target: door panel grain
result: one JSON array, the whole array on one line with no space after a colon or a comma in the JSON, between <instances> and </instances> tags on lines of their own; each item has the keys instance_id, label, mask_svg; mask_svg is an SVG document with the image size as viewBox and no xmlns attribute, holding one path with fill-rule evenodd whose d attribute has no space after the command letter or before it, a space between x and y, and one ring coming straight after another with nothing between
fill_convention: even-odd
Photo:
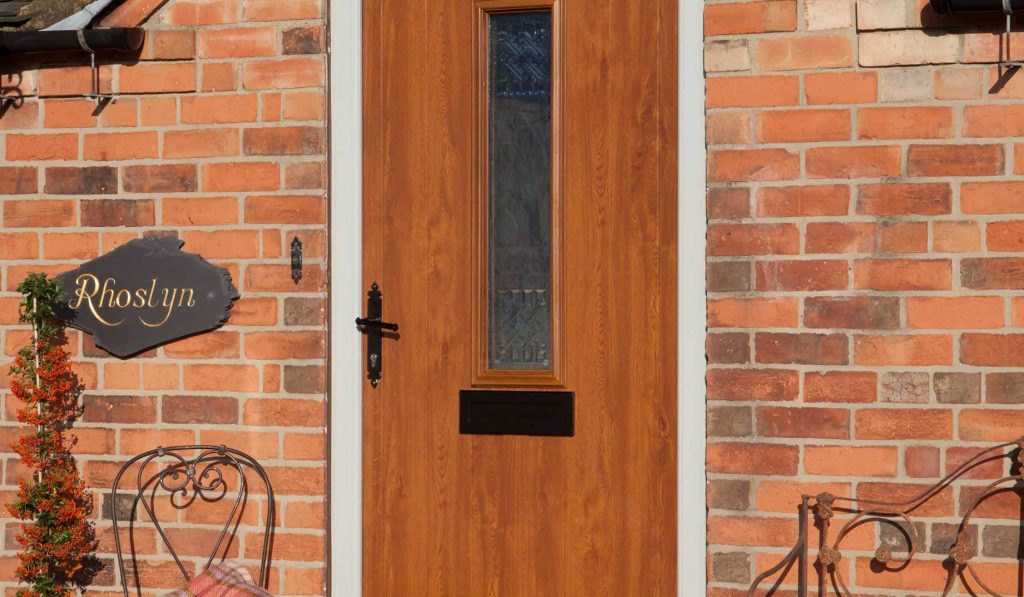
<instances>
[{"instance_id":1,"label":"door panel grain","mask_svg":"<svg viewBox=\"0 0 1024 597\"><path fill-rule=\"evenodd\" d=\"M383 377L378 388L364 385L364 595L667 595L675 592L676 184L676 5L674 0L561 0L563 53L562 150L564 384L576 394L576 437L570 438L459 436L458 392L474 383L471 302L480 289L474 286L474 95L473 90L475 6L472 0L365 0L364 5L364 272L366 287L378 281L384 294L384 318L401 324L400 337L384 339Z\"/></svg>"}]
</instances>

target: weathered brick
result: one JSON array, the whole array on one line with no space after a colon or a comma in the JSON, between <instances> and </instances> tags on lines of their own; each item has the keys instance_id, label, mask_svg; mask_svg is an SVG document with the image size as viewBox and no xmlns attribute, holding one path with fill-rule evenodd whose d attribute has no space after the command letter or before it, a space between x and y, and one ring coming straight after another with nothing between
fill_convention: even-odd
<instances>
[{"instance_id":1,"label":"weathered brick","mask_svg":"<svg viewBox=\"0 0 1024 597\"><path fill-rule=\"evenodd\" d=\"M876 401L877 374L873 372L847 371L831 371L827 372L809 372L804 374L804 401L809 402L868 403Z\"/></svg>"},{"instance_id":2,"label":"weathered brick","mask_svg":"<svg viewBox=\"0 0 1024 597\"><path fill-rule=\"evenodd\" d=\"M895 221L884 223L881 227L881 233L880 248L882 253L924 253L928 251L929 229L927 222L908 222Z\"/></svg>"},{"instance_id":3,"label":"weathered brick","mask_svg":"<svg viewBox=\"0 0 1024 597\"><path fill-rule=\"evenodd\" d=\"M798 462L799 452L797 447L788 445L740 443L710 443L708 447L707 466L710 472L730 473L756 475L792 475L796 473Z\"/></svg>"},{"instance_id":4,"label":"weathered brick","mask_svg":"<svg viewBox=\"0 0 1024 597\"><path fill-rule=\"evenodd\" d=\"M82 225L91 227L136 226L153 226L155 222L155 208L152 200L109 199L84 201L80 204Z\"/></svg>"},{"instance_id":5,"label":"weathered brick","mask_svg":"<svg viewBox=\"0 0 1024 597\"><path fill-rule=\"evenodd\" d=\"M858 136L862 139L930 139L951 137L954 130L952 109L947 107L903 107L898 108L862 108L858 114Z\"/></svg>"},{"instance_id":6,"label":"weathered brick","mask_svg":"<svg viewBox=\"0 0 1024 597\"><path fill-rule=\"evenodd\" d=\"M835 260L803 260L799 261L768 261L756 263L757 289L763 291L813 291L846 289L849 285L849 267L847 261Z\"/></svg>"},{"instance_id":7,"label":"weathered brick","mask_svg":"<svg viewBox=\"0 0 1024 597\"><path fill-rule=\"evenodd\" d=\"M286 365L283 369L283 385L286 392L298 394L324 394L326 385L324 367L319 365L300 366L296 365Z\"/></svg>"},{"instance_id":8,"label":"weathered brick","mask_svg":"<svg viewBox=\"0 0 1024 597\"><path fill-rule=\"evenodd\" d=\"M952 263L948 260L874 259L857 260L854 265L854 288L876 290L947 290L951 288L952 278Z\"/></svg>"},{"instance_id":9,"label":"weathered brick","mask_svg":"<svg viewBox=\"0 0 1024 597\"><path fill-rule=\"evenodd\" d=\"M750 189L743 187L738 188L730 187L709 189L707 203L708 219L728 219L749 217L751 211L750 202Z\"/></svg>"},{"instance_id":10,"label":"weathered brick","mask_svg":"<svg viewBox=\"0 0 1024 597\"><path fill-rule=\"evenodd\" d=\"M704 29L707 36L785 31L795 31L797 23L797 9L795 0L770 0L745 3L716 4L707 6L704 12Z\"/></svg>"},{"instance_id":11,"label":"weathered brick","mask_svg":"<svg viewBox=\"0 0 1024 597\"><path fill-rule=\"evenodd\" d=\"M1004 258L975 258L963 259L961 263L961 284L966 288L987 290L994 289L1024 289L1024 258L1008 257Z\"/></svg>"},{"instance_id":12,"label":"weathered brick","mask_svg":"<svg viewBox=\"0 0 1024 597\"><path fill-rule=\"evenodd\" d=\"M716 224L708 227L708 251L710 255L721 256L762 255L779 254L790 255L799 253L799 230L792 224Z\"/></svg>"},{"instance_id":13,"label":"weathered brick","mask_svg":"<svg viewBox=\"0 0 1024 597\"><path fill-rule=\"evenodd\" d=\"M927 372L888 372L882 375L880 397L880 402L891 403L928 403L930 399L930 378Z\"/></svg>"},{"instance_id":14,"label":"weathered brick","mask_svg":"<svg viewBox=\"0 0 1024 597\"><path fill-rule=\"evenodd\" d=\"M848 363L848 341L846 336L841 334L801 334L779 333L756 333L755 338L755 353L757 363L778 364L798 364L843 365Z\"/></svg>"},{"instance_id":15,"label":"weathered brick","mask_svg":"<svg viewBox=\"0 0 1024 597\"><path fill-rule=\"evenodd\" d=\"M900 365L912 366L951 365L953 361L953 342L951 336L922 334L923 335L888 335L884 336L864 335L854 337L854 359L857 364L873 366Z\"/></svg>"},{"instance_id":16,"label":"weathered brick","mask_svg":"<svg viewBox=\"0 0 1024 597\"><path fill-rule=\"evenodd\" d=\"M708 327L796 327L799 307L798 301L793 298L769 298L765 297L749 299L741 298L715 299L708 301Z\"/></svg>"},{"instance_id":17,"label":"weathered brick","mask_svg":"<svg viewBox=\"0 0 1024 597\"><path fill-rule=\"evenodd\" d=\"M905 30L901 31L884 31L859 33L857 37L859 47L858 56L860 65L866 67L931 64L945 64L957 62L960 49L959 39L952 35L933 35L921 30ZM895 3L902 11L904 5Z\"/></svg>"},{"instance_id":18,"label":"weathered brick","mask_svg":"<svg viewBox=\"0 0 1024 597\"><path fill-rule=\"evenodd\" d=\"M742 364L750 361L750 341L747 333L720 333L707 335L706 351L709 364Z\"/></svg>"},{"instance_id":19,"label":"weathered brick","mask_svg":"<svg viewBox=\"0 0 1024 597\"><path fill-rule=\"evenodd\" d=\"M986 403L1001 404L1024 404L1024 373L1010 372L988 373L985 378L986 389L985 398ZM980 402L980 382L978 382L976 391L972 394L970 402L975 403ZM971 377L981 377L977 374Z\"/></svg>"},{"instance_id":20,"label":"weathered brick","mask_svg":"<svg viewBox=\"0 0 1024 597\"><path fill-rule=\"evenodd\" d=\"M748 407L739 407L726 406L709 408L707 415L708 437L749 437L753 431L753 418L752 409Z\"/></svg>"},{"instance_id":21,"label":"weathered brick","mask_svg":"<svg viewBox=\"0 0 1024 597\"><path fill-rule=\"evenodd\" d=\"M325 43L324 29L319 26L307 26L303 27L295 27L282 31L282 50L285 55L316 54L323 52Z\"/></svg>"},{"instance_id":22,"label":"weathered brick","mask_svg":"<svg viewBox=\"0 0 1024 597\"><path fill-rule=\"evenodd\" d=\"M885 297L848 297L837 296L833 297L810 297L804 300L804 322L807 327L814 328L864 329L898 329L900 325L900 299Z\"/></svg>"},{"instance_id":23,"label":"weathered brick","mask_svg":"<svg viewBox=\"0 0 1024 597\"><path fill-rule=\"evenodd\" d=\"M814 36L767 38L761 39L758 44L757 62L760 68L766 70L793 70L848 67L852 65L852 47L848 37L840 35L816 35Z\"/></svg>"},{"instance_id":24,"label":"weathered brick","mask_svg":"<svg viewBox=\"0 0 1024 597\"><path fill-rule=\"evenodd\" d=\"M762 187L757 194L757 215L769 217L818 216L837 216L846 215L849 209L850 189L847 185L819 185L810 186Z\"/></svg>"},{"instance_id":25,"label":"weathered brick","mask_svg":"<svg viewBox=\"0 0 1024 597\"><path fill-rule=\"evenodd\" d=\"M707 492L708 507L715 509L738 510L746 510L750 504L750 481L735 479L713 479L708 481Z\"/></svg>"},{"instance_id":26,"label":"weathered brick","mask_svg":"<svg viewBox=\"0 0 1024 597\"><path fill-rule=\"evenodd\" d=\"M89 167L46 167L44 189L46 193L58 195L99 195L114 194L118 192L118 174L116 168L107 166L93 166Z\"/></svg>"},{"instance_id":27,"label":"weathered brick","mask_svg":"<svg viewBox=\"0 0 1024 597\"><path fill-rule=\"evenodd\" d=\"M103 423L154 423L156 419L156 403L152 397L129 396L107 396L86 394L83 399L84 408L82 420L88 423L92 422Z\"/></svg>"},{"instance_id":28,"label":"weathered brick","mask_svg":"<svg viewBox=\"0 0 1024 597\"><path fill-rule=\"evenodd\" d=\"M750 264L743 261L729 261L727 262L712 262L707 264L706 270L707 290L711 292L736 292L749 290L753 287Z\"/></svg>"},{"instance_id":29,"label":"weathered brick","mask_svg":"<svg viewBox=\"0 0 1024 597\"><path fill-rule=\"evenodd\" d=\"M907 171L910 176L942 177L947 176L983 176L999 174L1003 171L1004 163L1003 147L999 145L911 145L909 149Z\"/></svg>"},{"instance_id":30,"label":"weathered brick","mask_svg":"<svg viewBox=\"0 0 1024 597\"><path fill-rule=\"evenodd\" d=\"M710 152L708 160L708 175L710 180L718 182L735 181L756 181L789 180L797 178L800 172L800 158L798 154L784 149L752 149L750 150L723 150Z\"/></svg>"},{"instance_id":31,"label":"weathered brick","mask_svg":"<svg viewBox=\"0 0 1024 597\"><path fill-rule=\"evenodd\" d=\"M799 390L799 373L795 371L772 369L710 369L707 373L708 400L753 401L757 400L772 401L791 401L797 398Z\"/></svg>"},{"instance_id":32,"label":"weathered brick","mask_svg":"<svg viewBox=\"0 0 1024 597\"><path fill-rule=\"evenodd\" d=\"M816 408L770 407L762 406L757 408L757 433L763 437L812 438L835 439L846 439L850 437L850 413L847 409L837 408Z\"/></svg>"},{"instance_id":33,"label":"weathered brick","mask_svg":"<svg viewBox=\"0 0 1024 597\"><path fill-rule=\"evenodd\" d=\"M961 337L960 346L960 358L961 362L968 365L1017 367L1024 366L1024 335L1016 334L998 334L966 333Z\"/></svg>"},{"instance_id":34,"label":"weathered brick","mask_svg":"<svg viewBox=\"0 0 1024 597\"><path fill-rule=\"evenodd\" d=\"M812 148L807 151L806 162L808 178L873 178L899 175L901 168L901 148L894 146L862 146L858 147L836 147Z\"/></svg>"},{"instance_id":35,"label":"weathered brick","mask_svg":"<svg viewBox=\"0 0 1024 597\"><path fill-rule=\"evenodd\" d=\"M807 254L822 253L830 254L843 253L870 253L875 251L877 235L877 226L873 223L855 223L826 222L822 223L809 223L806 228L805 249Z\"/></svg>"},{"instance_id":36,"label":"weathered brick","mask_svg":"<svg viewBox=\"0 0 1024 597\"><path fill-rule=\"evenodd\" d=\"M849 110L809 110L781 110L760 112L757 117L757 140L766 143L793 143L849 140L851 136L851 116Z\"/></svg>"},{"instance_id":37,"label":"weathered brick","mask_svg":"<svg viewBox=\"0 0 1024 597\"><path fill-rule=\"evenodd\" d=\"M198 53L201 58L240 58L273 56L277 54L277 30L272 27L249 27L245 28L211 29L203 29L199 31L198 42Z\"/></svg>"},{"instance_id":38,"label":"weathered brick","mask_svg":"<svg viewBox=\"0 0 1024 597\"><path fill-rule=\"evenodd\" d=\"M3 224L5 228L65 227L75 225L75 207L73 202L68 200L8 200L3 203ZM7 236L8 241L20 240L27 241L27 237L21 237ZM19 241L18 246L24 246ZM19 252L25 254L25 250Z\"/></svg>"},{"instance_id":39,"label":"weathered brick","mask_svg":"<svg viewBox=\"0 0 1024 597\"><path fill-rule=\"evenodd\" d=\"M878 97L878 82L877 75L872 72L831 72L809 73L804 76L804 89L808 104L847 104L870 103L877 101Z\"/></svg>"},{"instance_id":40,"label":"weathered brick","mask_svg":"<svg viewBox=\"0 0 1024 597\"><path fill-rule=\"evenodd\" d=\"M952 413L947 409L900 408L859 409L855 414L855 437L859 439L885 439L889 440L910 439L924 439L939 440L952 438Z\"/></svg>"}]
</instances>

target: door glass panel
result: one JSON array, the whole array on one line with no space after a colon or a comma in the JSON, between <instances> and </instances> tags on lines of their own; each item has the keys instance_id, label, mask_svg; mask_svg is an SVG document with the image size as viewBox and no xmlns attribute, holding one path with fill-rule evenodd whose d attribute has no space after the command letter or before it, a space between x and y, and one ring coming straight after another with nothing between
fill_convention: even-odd
<instances>
[{"instance_id":1,"label":"door glass panel","mask_svg":"<svg viewBox=\"0 0 1024 597\"><path fill-rule=\"evenodd\" d=\"M493 370L542 370L551 368L552 322L551 290L552 246L552 14L550 10L491 13L488 22L488 293L488 365Z\"/></svg>"}]
</instances>

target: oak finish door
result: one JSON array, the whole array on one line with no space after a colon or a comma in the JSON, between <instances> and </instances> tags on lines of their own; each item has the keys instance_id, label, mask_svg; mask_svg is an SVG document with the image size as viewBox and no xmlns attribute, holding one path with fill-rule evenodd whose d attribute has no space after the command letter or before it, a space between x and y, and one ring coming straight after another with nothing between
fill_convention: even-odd
<instances>
[{"instance_id":1,"label":"oak finish door","mask_svg":"<svg viewBox=\"0 0 1024 597\"><path fill-rule=\"evenodd\" d=\"M364 281L383 290L383 318L400 324L399 336L383 339L383 376L378 387L364 384L364 596L646 596L675 594L676 578L676 100L676 0L364 0ZM486 253L487 125L486 27L481 27L481 12L532 7L553 9L552 134L553 257L551 279L552 375L490 377L480 369L486 345L487 277L481 254ZM576 394L575 437L477 436L459 434L459 390L500 385L526 389L563 388Z\"/></svg>"}]
</instances>

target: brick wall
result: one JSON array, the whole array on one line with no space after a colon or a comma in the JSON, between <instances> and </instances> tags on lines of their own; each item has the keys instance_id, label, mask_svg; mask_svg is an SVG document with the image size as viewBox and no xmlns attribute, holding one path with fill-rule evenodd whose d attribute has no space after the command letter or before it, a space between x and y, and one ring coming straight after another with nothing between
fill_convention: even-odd
<instances>
[{"instance_id":1,"label":"brick wall","mask_svg":"<svg viewBox=\"0 0 1024 597\"><path fill-rule=\"evenodd\" d=\"M7 360L30 336L17 322L16 284L30 271L60 272L143 235L177 235L186 247L229 269L242 296L228 325L219 331L176 342L126 361L110 357L80 333L71 333L70 347L86 390L77 451L85 477L95 493L102 557L109 562L113 547L103 496L120 462L138 452L164 443L226 443L255 455L268 469L278 494L278 525L270 590L279 595L321 595L325 578L325 302L326 182L324 8L322 0L170 0L149 17L160 1L131 0L112 17L127 25L146 18L147 42L139 58L102 66L103 86L119 96L96 117L93 102L76 96L88 90L89 74L80 57L56 57L50 65L3 59L0 78L5 96L23 99L0 115L0 334ZM23 471L8 447L19 431L4 365L0 371L0 456L3 460L2 501L9 502ZM143 584L153 595L181 584L172 562L150 528L137 532ZM257 489L231 552L251 564L257 563L266 499ZM5 517L0 562L0 584L9 594L15 586L15 522ZM184 542L208 545L215 521L201 516L181 518ZM296 234L305 243L305 278L296 286L290 278L288 246ZM95 583L101 593L117 583L109 565ZM205 561L195 547L184 550L188 567Z\"/></svg>"},{"instance_id":2,"label":"brick wall","mask_svg":"<svg viewBox=\"0 0 1024 597\"><path fill-rule=\"evenodd\" d=\"M709 148L708 360L709 595L738 595L756 573L775 563L796 538L795 509L801 492L869 496L904 497L934 482L981 447L1024 434L1024 166L1024 72L1000 80L998 69L1000 15L945 20L929 12L925 0L782 0L745 2L710 0L706 3L707 128ZM921 561L902 575L873 572L869 560L878 543L903 544L900 533L867 526L850 539L842 564L854 595L937 594L946 573L941 566L952 540L951 533L970 488L946 491L922 520ZM971 526L976 548L996 585L1016 595L1016 564L998 558L1016 558L1019 504L1006 510L990 509ZM982 484L1002 471L988 468L966 484Z\"/></svg>"}]
</instances>

